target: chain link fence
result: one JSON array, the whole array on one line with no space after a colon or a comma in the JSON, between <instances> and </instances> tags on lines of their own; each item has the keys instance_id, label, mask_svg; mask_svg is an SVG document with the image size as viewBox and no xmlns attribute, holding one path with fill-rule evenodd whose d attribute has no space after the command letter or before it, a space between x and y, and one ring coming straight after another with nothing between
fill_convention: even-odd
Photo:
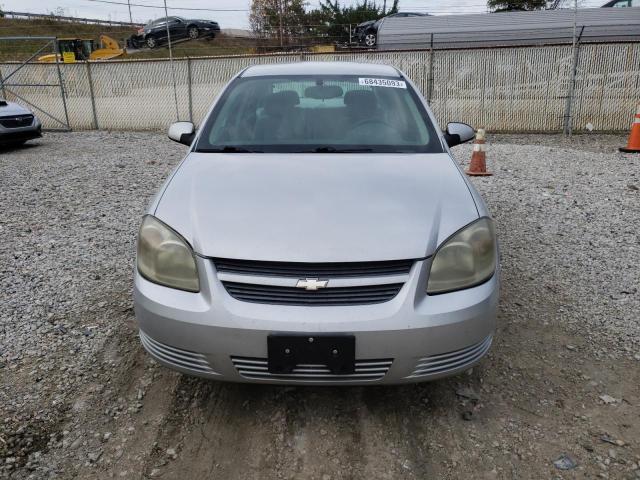
<instances>
[{"instance_id":1,"label":"chain link fence","mask_svg":"<svg viewBox=\"0 0 640 480\"><path fill-rule=\"evenodd\" d=\"M581 44L576 55L571 45L559 46L492 48L457 50L430 50L268 55L178 59L174 60L179 119L200 122L225 84L240 70L254 64L293 62L302 60L372 62L392 65L404 71L416 84L428 100L439 122L443 125L450 121L461 121L496 132L560 132L569 124L574 130L623 131L628 129L640 95L640 43ZM171 64L166 60L122 60L61 65L71 128L78 129L154 130L164 129L176 119ZM46 88L14 87L13 91L44 110L62 116L63 106L60 98L50 94ZM12 77L15 83L52 83L58 72L52 64L29 64ZM16 65L0 64L0 73L6 77ZM12 91L5 91L8 100L12 99ZM49 126L50 119L43 117L45 127Z\"/></svg>"}]
</instances>

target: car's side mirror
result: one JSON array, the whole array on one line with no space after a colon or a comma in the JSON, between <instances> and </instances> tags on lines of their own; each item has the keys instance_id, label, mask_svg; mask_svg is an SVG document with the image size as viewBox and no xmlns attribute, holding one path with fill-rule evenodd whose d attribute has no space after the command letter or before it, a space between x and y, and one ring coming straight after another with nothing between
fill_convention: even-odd
<instances>
[{"instance_id":1,"label":"car's side mirror","mask_svg":"<svg viewBox=\"0 0 640 480\"><path fill-rule=\"evenodd\" d=\"M195 137L195 128L194 124L190 122L176 122L170 125L168 132L168 137L172 140L185 145L190 146L193 141Z\"/></svg>"},{"instance_id":2,"label":"car's side mirror","mask_svg":"<svg viewBox=\"0 0 640 480\"><path fill-rule=\"evenodd\" d=\"M463 123L451 122L453 123L448 123L446 132L444 134L445 139L449 147L455 146L473 139L475 136L475 132L473 128L467 124Z\"/></svg>"}]
</instances>

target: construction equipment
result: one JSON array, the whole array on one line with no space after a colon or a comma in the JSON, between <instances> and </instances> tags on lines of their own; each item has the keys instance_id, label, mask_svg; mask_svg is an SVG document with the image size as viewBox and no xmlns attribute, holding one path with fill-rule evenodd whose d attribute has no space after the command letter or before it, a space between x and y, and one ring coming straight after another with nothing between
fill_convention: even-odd
<instances>
[{"instance_id":1,"label":"construction equipment","mask_svg":"<svg viewBox=\"0 0 640 480\"><path fill-rule=\"evenodd\" d=\"M126 53L126 49L120 47L118 41L106 35L101 35L99 39L100 43L100 48L93 51L90 57L91 60L107 60L125 55Z\"/></svg>"},{"instance_id":2,"label":"construction equipment","mask_svg":"<svg viewBox=\"0 0 640 480\"><path fill-rule=\"evenodd\" d=\"M101 35L99 39L99 49L94 39L70 38L60 38L57 40L58 48L57 54L50 54L39 57L37 61L47 63L54 63L57 55L59 61L67 63L75 61L100 60L108 60L125 55L126 53L125 49L121 48L116 40L106 35Z\"/></svg>"}]
</instances>

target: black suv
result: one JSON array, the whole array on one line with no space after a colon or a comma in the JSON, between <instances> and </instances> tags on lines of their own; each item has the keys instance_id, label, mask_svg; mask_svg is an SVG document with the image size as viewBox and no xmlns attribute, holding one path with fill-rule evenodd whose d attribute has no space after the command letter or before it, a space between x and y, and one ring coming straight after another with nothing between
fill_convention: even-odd
<instances>
[{"instance_id":1,"label":"black suv","mask_svg":"<svg viewBox=\"0 0 640 480\"><path fill-rule=\"evenodd\" d=\"M167 42L167 24L171 39L174 40L187 38L194 39L201 37L208 37L213 38L220 30L219 24L215 21L192 19L186 19L179 17L174 16L170 17L165 17L152 21L139 30L137 35L132 36L131 41L132 45L137 48L144 46L151 48L156 48L159 44Z\"/></svg>"},{"instance_id":2,"label":"black suv","mask_svg":"<svg viewBox=\"0 0 640 480\"><path fill-rule=\"evenodd\" d=\"M371 48L375 47L377 40L377 36L378 30L382 22L386 18L396 18L422 16L427 16L430 14L413 12L397 12L399 13L392 14L377 20L372 20L360 23L356 26L355 33L357 42L367 47Z\"/></svg>"}]
</instances>

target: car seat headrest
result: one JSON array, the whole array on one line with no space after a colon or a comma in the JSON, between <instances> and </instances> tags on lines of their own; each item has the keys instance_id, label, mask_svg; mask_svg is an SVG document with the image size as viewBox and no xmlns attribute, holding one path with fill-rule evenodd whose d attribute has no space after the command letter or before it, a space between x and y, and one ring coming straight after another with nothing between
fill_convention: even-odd
<instances>
[{"instance_id":1,"label":"car seat headrest","mask_svg":"<svg viewBox=\"0 0 640 480\"><path fill-rule=\"evenodd\" d=\"M292 108L299 104L300 102L299 96L297 92L290 90L282 91L270 94L264 101L263 107L268 114L275 115L280 114L284 111Z\"/></svg>"},{"instance_id":2,"label":"car seat headrest","mask_svg":"<svg viewBox=\"0 0 640 480\"><path fill-rule=\"evenodd\" d=\"M377 107L377 99L374 93L369 90L353 90L346 93L344 97L344 104L351 109L356 110L362 113L370 113L375 111Z\"/></svg>"}]
</instances>

